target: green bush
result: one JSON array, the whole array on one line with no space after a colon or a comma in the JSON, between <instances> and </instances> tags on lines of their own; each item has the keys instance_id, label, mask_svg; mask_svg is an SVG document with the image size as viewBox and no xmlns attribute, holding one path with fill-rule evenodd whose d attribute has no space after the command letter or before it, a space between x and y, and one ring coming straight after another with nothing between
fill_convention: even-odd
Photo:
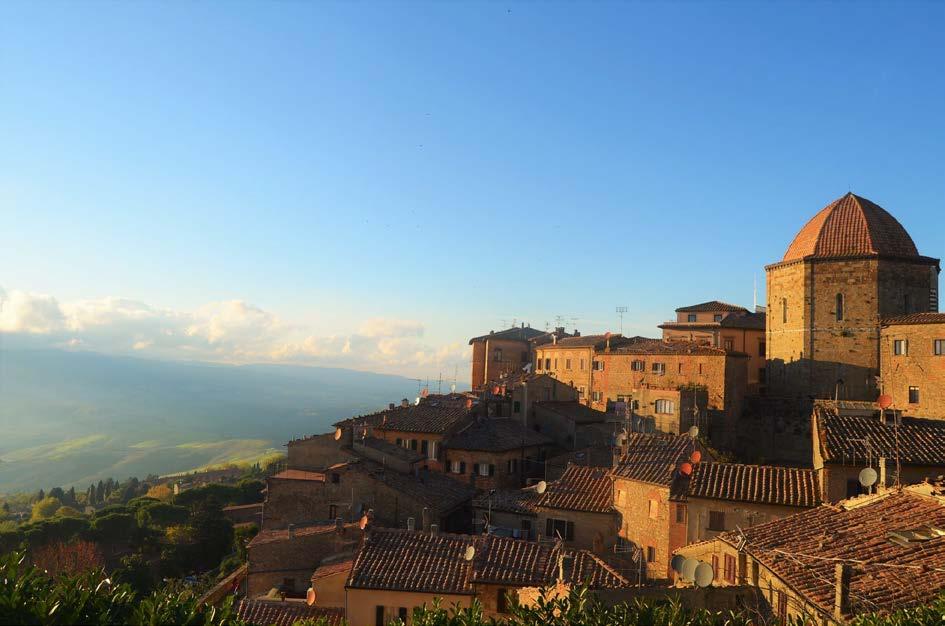
<instances>
[{"instance_id":1,"label":"green bush","mask_svg":"<svg viewBox=\"0 0 945 626\"><path fill-rule=\"evenodd\" d=\"M186 523L190 515L189 508L169 504L157 501L139 507L136 516L139 526L151 526L163 528L172 525L177 525Z\"/></svg>"}]
</instances>

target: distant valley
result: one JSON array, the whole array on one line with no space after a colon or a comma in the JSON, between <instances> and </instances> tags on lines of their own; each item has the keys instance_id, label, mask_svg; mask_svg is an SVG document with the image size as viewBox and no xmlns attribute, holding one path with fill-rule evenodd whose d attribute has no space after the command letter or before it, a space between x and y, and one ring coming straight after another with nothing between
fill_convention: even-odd
<instances>
[{"instance_id":1,"label":"distant valley","mask_svg":"<svg viewBox=\"0 0 945 626\"><path fill-rule=\"evenodd\" d=\"M253 460L270 452L284 451L285 441L299 435L326 431L336 419L376 410L390 402L417 395L417 384L413 379L340 369L276 365L235 366L203 363L162 361L57 350L7 349L0 352L0 494L72 485L78 488L108 476L119 478L179 472L214 464Z\"/></svg>"}]
</instances>

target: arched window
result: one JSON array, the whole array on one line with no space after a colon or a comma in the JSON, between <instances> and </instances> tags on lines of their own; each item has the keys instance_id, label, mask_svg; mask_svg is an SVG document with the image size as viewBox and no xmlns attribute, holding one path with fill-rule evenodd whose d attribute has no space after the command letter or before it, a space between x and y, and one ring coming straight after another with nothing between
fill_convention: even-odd
<instances>
[{"instance_id":1,"label":"arched window","mask_svg":"<svg viewBox=\"0 0 945 626\"><path fill-rule=\"evenodd\" d=\"M836 302L835 306L836 310L836 321L843 321L844 317L844 297L842 293L836 293Z\"/></svg>"},{"instance_id":2,"label":"arched window","mask_svg":"<svg viewBox=\"0 0 945 626\"><path fill-rule=\"evenodd\" d=\"M782 321L785 325L787 323L788 315L788 304L786 298L782 298Z\"/></svg>"}]
</instances>

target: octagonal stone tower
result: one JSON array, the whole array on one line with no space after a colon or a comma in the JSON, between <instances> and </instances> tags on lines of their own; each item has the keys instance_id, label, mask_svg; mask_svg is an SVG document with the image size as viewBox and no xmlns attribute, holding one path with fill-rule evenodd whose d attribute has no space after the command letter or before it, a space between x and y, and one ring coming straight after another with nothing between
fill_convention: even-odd
<instances>
[{"instance_id":1,"label":"octagonal stone tower","mask_svg":"<svg viewBox=\"0 0 945 626\"><path fill-rule=\"evenodd\" d=\"M921 256L909 234L890 213L867 199L849 193L823 208L799 231L780 262L767 266L767 380L769 395L875 401L878 393L880 320L884 317L914 312L937 311L939 259Z\"/></svg>"}]
</instances>

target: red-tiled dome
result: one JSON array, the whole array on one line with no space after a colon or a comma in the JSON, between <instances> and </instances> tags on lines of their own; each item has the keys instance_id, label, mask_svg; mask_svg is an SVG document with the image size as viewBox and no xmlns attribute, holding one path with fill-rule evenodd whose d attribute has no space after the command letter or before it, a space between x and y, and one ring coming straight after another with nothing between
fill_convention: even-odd
<instances>
[{"instance_id":1,"label":"red-tiled dome","mask_svg":"<svg viewBox=\"0 0 945 626\"><path fill-rule=\"evenodd\" d=\"M883 208L864 198L849 193L828 205L813 217L799 232L786 251L783 261L791 261L809 257L838 257L872 255L903 257L915 257L919 255L913 240L901 224Z\"/></svg>"}]
</instances>

